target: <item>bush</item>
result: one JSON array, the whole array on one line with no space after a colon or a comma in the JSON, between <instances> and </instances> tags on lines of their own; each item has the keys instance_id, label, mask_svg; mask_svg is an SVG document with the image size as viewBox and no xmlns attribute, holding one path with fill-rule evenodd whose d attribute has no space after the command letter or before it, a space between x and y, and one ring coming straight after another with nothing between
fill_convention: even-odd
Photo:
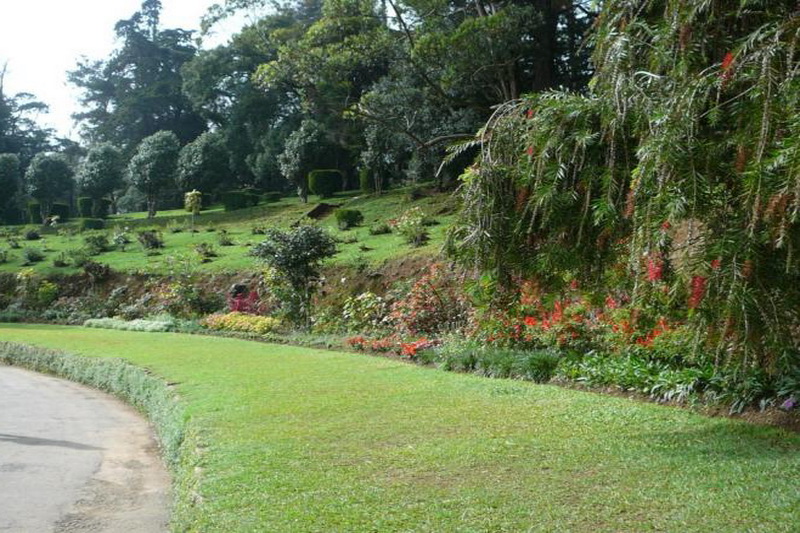
<instances>
[{"instance_id":1,"label":"bush","mask_svg":"<svg viewBox=\"0 0 800 533\"><path fill-rule=\"evenodd\" d=\"M406 242L414 246L421 246L427 242L429 236L425 226L425 217L422 211L419 207L414 207L405 212L395 223L395 228L400 235L402 235Z\"/></svg>"},{"instance_id":2,"label":"bush","mask_svg":"<svg viewBox=\"0 0 800 533\"><path fill-rule=\"evenodd\" d=\"M39 232L35 230L27 230L24 235L24 239L30 241L38 240L42 237L41 236Z\"/></svg>"},{"instance_id":3,"label":"bush","mask_svg":"<svg viewBox=\"0 0 800 533\"><path fill-rule=\"evenodd\" d=\"M85 273L90 277L93 282L97 282L102 281L110 277L112 272L111 268L108 265L89 260L87 260L81 265Z\"/></svg>"},{"instance_id":4,"label":"bush","mask_svg":"<svg viewBox=\"0 0 800 533\"><path fill-rule=\"evenodd\" d=\"M370 227L368 231L370 235L376 235L391 234L391 228L388 224L384 222L380 222Z\"/></svg>"},{"instance_id":5,"label":"bush","mask_svg":"<svg viewBox=\"0 0 800 533\"><path fill-rule=\"evenodd\" d=\"M214 248L212 244L208 243L199 243L194 246L195 253L197 253L203 263L211 262L212 258L218 257L218 255Z\"/></svg>"},{"instance_id":6,"label":"bush","mask_svg":"<svg viewBox=\"0 0 800 533\"><path fill-rule=\"evenodd\" d=\"M145 250L150 250L159 249L164 247L164 242L162 234L155 230L147 230L137 233L137 239Z\"/></svg>"},{"instance_id":7,"label":"bush","mask_svg":"<svg viewBox=\"0 0 800 533\"><path fill-rule=\"evenodd\" d=\"M222 193L221 198L224 208L226 212L243 209L249 206L249 201L245 192L241 191L228 191Z\"/></svg>"},{"instance_id":8,"label":"bush","mask_svg":"<svg viewBox=\"0 0 800 533\"><path fill-rule=\"evenodd\" d=\"M261 196L253 190L235 190L222 193L221 198L224 208L226 212L242 209L255 206L260 202Z\"/></svg>"},{"instance_id":9,"label":"bush","mask_svg":"<svg viewBox=\"0 0 800 533\"><path fill-rule=\"evenodd\" d=\"M209 329L216 330L231 331L261 335L271 333L279 327L280 322L277 318L253 315L237 312L233 312L225 314L214 314L207 317L200 323Z\"/></svg>"},{"instance_id":10,"label":"bush","mask_svg":"<svg viewBox=\"0 0 800 533\"><path fill-rule=\"evenodd\" d=\"M28 217L28 222L32 224L42 224L41 213L41 205L37 202L32 202L27 205Z\"/></svg>"},{"instance_id":11,"label":"bush","mask_svg":"<svg viewBox=\"0 0 800 533\"><path fill-rule=\"evenodd\" d=\"M44 254L41 250L33 248L26 248L22 251L23 265L28 266L38 262L42 262L45 258Z\"/></svg>"},{"instance_id":12,"label":"bush","mask_svg":"<svg viewBox=\"0 0 800 533\"><path fill-rule=\"evenodd\" d=\"M100 230L105 229L105 221L101 219L93 218L85 218L81 220L81 230Z\"/></svg>"},{"instance_id":13,"label":"bush","mask_svg":"<svg viewBox=\"0 0 800 533\"><path fill-rule=\"evenodd\" d=\"M0 264L7 263L9 259L9 254L8 250L0 249Z\"/></svg>"},{"instance_id":14,"label":"bush","mask_svg":"<svg viewBox=\"0 0 800 533\"><path fill-rule=\"evenodd\" d=\"M116 318L100 318L98 319L91 319L87 320L83 323L84 327L132 331L149 332L166 332L178 330L178 324L176 320L172 319L147 320L139 319L128 321Z\"/></svg>"},{"instance_id":15,"label":"bush","mask_svg":"<svg viewBox=\"0 0 800 533\"><path fill-rule=\"evenodd\" d=\"M67 221L70 217L70 206L67 204L59 203L55 203L52 207L50 215L52 217L58 217L59 222L63 222Z\"/></svg>"},{"instance_id":16,"label":"bush","mask_svg":"<svg viewBox=\"0 0 800 533\"><path fill-rule=\"evenodd\" d=\"M369 170L367 168L363 168L359 170L359 183L360 189L363 193L368 194L375 192L375 186L374 182L371 178Z\"/></svg>"},{"instance_id":17,"label":"bush","mask_svg":"<svg viewBox=\"0 0 800 533\"><path fill-rule=\"evenodd\" d=\"M82 267L90 260L90 256L85 250L81 249L70 249L72 250L67 250L66 254L74 266L78 268Z\"/></svg>"},{"instance_id":18,"label":"bush","mask_svg":"<svg viewBox=\"0 0 800 533\"><path fill-rule=\"evenodd\" d=\"M323 170L315 170L308 174L308 186L310 191L322 198L329 198L342 189L343 179L343 173L335 169L325 169Z\"/></svg>"},{"instance_id":19,"label":"bush","mask_svg":"<svg viewBox=\"0 0 800 533\"><path fill-rule=\"evenodd\" d=\"M94 235L90 235L83 238L86 250L89 255L98 255L110 250L110 243L107 235L103 234L98 234Z\"/></svg>"},{"instance_id":20,"label":"bush","mask_svg":"<svg viewBox=\"0 0 800 533\"><path fill-rule=\"evenodd\" d=\"M358 225L363 221L364 217L361 211L352 209L337 209L334 214L339 228L341 230L345 230Z\"/></svg>"},{"instance_id":21,"label":"bush","mask_svg":"<svg viewBox=\"0 0 800 533\"><path fill-rule=\"evenodd\" d=\"M79 197L78 200L78 212L81 218L90 218L93 216L92 213L93 199L88 197Z\"/></svg>"},{"instance_id":22,"label":"bush","mask_svg":"<svg viewBox=\"0 0 800 533\"><path fill-rule=\"evenodd\" d=\"M279 192L267 192L262 196L264 203L274 203L280 201L283 195Z\"/></svg>"}]
</instances>

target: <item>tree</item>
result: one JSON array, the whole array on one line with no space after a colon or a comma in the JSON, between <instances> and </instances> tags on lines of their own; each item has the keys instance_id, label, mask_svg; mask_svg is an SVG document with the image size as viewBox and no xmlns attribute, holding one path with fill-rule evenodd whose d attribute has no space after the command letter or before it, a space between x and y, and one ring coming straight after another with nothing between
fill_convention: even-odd
<instances>
[{"instance_id":1,"label":"tree","mask_svg":"<svg viewBox=\"0 0 800 533\"><path fill-rule=\"evenodd\" d=\"M72 190L74 183L72 178L73 172L64 156L60 154L48 153L39 153L34 157L25 174L26 191L39 202L42 221L44 224L49 217L52 209L53 203L57 200L68 196Z\"/></svg>"},{"instance_id":2,"label":"tree","mask_svg":"<svg viewBox=\"0 0 800 533\"><path fill-rule=\"evenodd\" d=\"M184 192L194 189L207 193L211 193L224 187L229 181L229 155L221 135L217 133L206 132L193 141L182 148L179 155L177 166L176 182L179 189Z\"/></svg>"},{"instance_id":3,"label":"tree","mask_svg":"<svg viewBox=\"0 0 800 533\"><path fill-rule=\"evenodd\" d=\"M93 199L92 215L97 217L101 206L101 199L110 196L124 185L124 163L121 151L110 143L101 143L91 148L81 166L77 176L77 183L82 194Z\"/></svg>"},{"instance_id":4,"label":"tree","mask_svg":"<svg viewBox=\"0 0 800 533\"><path fill-rule=\"evenodd\" d=\"M12 95L4 94L4 83L6 70L4 65L0 72L0 153L12 153L18 155L22 170L26 169L34 155L40 152L49 150L53 148L51 141L53 130L41 127L37 122L38 115L48 111L48 106L37 100L35 96L25 92Z\"/></svg>"},{"instance_id":5,"label":"tree","mask_svg":"<svg viewBox=\"0 0 800 533\"><path fill-rule=\"evenodd\" d=\"M294 132L287 138L284 151L277 157L281 172L285 178L296 185L298 194L302 201L306 203L308 199L308 188L307 175L313 168L319 157L322 147L322 134L320 125L316 121L308 119L303 121L300 128Z\"/></svg>"},{"instance_id":6,"label":"tree","mask_svg":"<svg viewBox=\"0 0 800 533\"><path fill-rule=\"evenodd\" d=\"M94 142L108 141L122 148L129 155L142 139L161 130L172 130L183 143L189 142L206 129L206 123L194 110L182 91L181 67L197 53L191 41L191 32L180 29L160 29L161 2L157 0L145 0L140 9L131 18L117 22L114 29L120 45L107 60L93 61L85 58L80 61L76 69L69 73L69 81L83 91L81 102L86 110L73 116L84 123L86 136Z\"/></svg>"},{"instance_id":7,"label":"tree","mask_svg":"<svg viewBox=\"0 0 800 533\"><path fill-rule=\"evenodd\" d=\"M319 279L322 261L336 253L336 244L334 239L324 230L316 226L303 225L295 229L284 231L273 228L267 230L266 239L254 247L251 254L263 261L272 269L277 283L289 289L284 301L287 307L287 316L306 327L310 324L312 297Z\"/></svg>"},{"instance_id":8,"label":"tree","mask_svg":"<svg viewBox=\"0 0 800 533\"><path fill-rule=\"evenodd\" d=\"M180 145L177 137L174 133L167 131L160 131L146 138L140 143L127 168L127 178L130 185L145 195L147 200L148 218L153 218L156 213L157 202L159 195L165 187L174 182L175 175L180 149Z\"/></svg>"},{"instance_id":9,"label":"tree","mask_svg":"<svg viewBox=\"0 0 800 533\"><path fill-rule=\"evenodd\" d=\"M19 216L17 207L18 196L21 190L22 184L22 178L19 158L16 154L0 153L0 191L3 191L3 198L0 202L0 219L6 224L13 224L18 222Z\"/></svg>"}]
</instances>

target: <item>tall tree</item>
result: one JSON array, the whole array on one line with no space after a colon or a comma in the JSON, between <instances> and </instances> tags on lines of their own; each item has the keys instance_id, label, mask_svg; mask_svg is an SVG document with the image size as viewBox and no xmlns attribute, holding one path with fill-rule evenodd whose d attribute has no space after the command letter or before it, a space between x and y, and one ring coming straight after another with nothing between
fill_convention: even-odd
<instances>
[{"instance_id":1,"label":"tall tree","mask_svg":"<svg viewBox=\"0 0 800 533\"><path fill-rule=\"evenodd\" d=\"M157 0L145 0L140 9L129 19L119 21L114 28L121 45L108 60L92 61L84 58L69 75L69 81L84 92L81 101L86 110L73 116L84 123L84 133L93 142L109 141L130 153L142 139L160 130L172 130L183 143L189 142L206 129L205 121L195 112L182 90L181 67L195 55L196 50L191 41L191 32L180 29L162 29L160 25L161 2Z\"/></svg>"},{"instance_id":2,"label":"tall tree","mask_svg":"<svg viewBox=\"0 0 800 533\"><path fill-rule=\"evenodd\" d=\"M168 186L174 182L175 175L180 148L179 140L175 134L169 131L160 131L146 138L140 143L127 168L127 178L130 185L146 196L148 214L148 218L154 218L160 193Z\"/></svg>"},{"instance_id":3,"label":"tall tree","mask_svg":"<svg viewBox=\"0 0 800 533\"><path fill-rule=\"evenodd\" d=\"M54 130L40 127L37 120L40 115L48 111L48 106L40 101L32 94L23 92L12 95L5 94L4 85L6 71L5 66L0 71L0 153L13 153L19 156L22 169L24 170L36 153L52 149L51 139Z\"/></svg>"},{"instance_id":4,"label":"tall tree","mask_svg":"<svg viewBox=\"0 0 800 533\"><path fill-rule=\"evenodd\" d=\"M190 143L184 146L180 152L177 165L176 182L179 189L184 192L196 190L206 193L213 193L229 184L228 178L229 172L229 153L225 146L223 137L218 133L206 132Z\"/></svg>"},{"instance_id":5,"label":"tall tree","mask_svg":"<svg viewBox=\"0 0 800 533\"><path fill-rule=\"evenodd\" d=\"M0 219L6 224L14 224L20 222L19 211L17 204L18 196L21 191L22 183L22 177L19 157L16 154L0 153L0 191L3 191L3 196L0 202Z\"/></svg>"},{"instance_id":6,"label":"tall tree","mask_svg":"<svg viewBox=\"0 0 800 533\"><path fill-rule=\"evenodd\" d=\"M49 217L54 203L59 199L66 198L71 192L74 185L73 172L64 156L60 154L50 153L39 153L34 157L25 174L25 180L26 192L39 202L42 222L45 223Z\"/></svg>"}]
</instances>

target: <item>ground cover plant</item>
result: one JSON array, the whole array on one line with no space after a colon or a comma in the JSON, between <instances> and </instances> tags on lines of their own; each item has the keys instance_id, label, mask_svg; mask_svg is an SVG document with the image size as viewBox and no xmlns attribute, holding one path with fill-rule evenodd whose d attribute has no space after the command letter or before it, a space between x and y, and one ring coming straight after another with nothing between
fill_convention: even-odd
<instances>
[{"instance_id":1,"label":"ground cover plant","mask_svg":"<svg viewBox=\"0 0 800 533\"><path fill-rule=\"evenodd\" d=\"M722 418L705 418L692 412L548 386L432 371L391 360L217 338L33 325L1 325L2 340L50 346L97 358L122 357L175 384L200 447L192 491L179 482L175 530L232 531L275 530L487 531L554 530L587 531L656 530L706 531L745 530L791 531L800 518L797 487L800 464L800 439L797 435Z\"/></svg>"}]
</instances>

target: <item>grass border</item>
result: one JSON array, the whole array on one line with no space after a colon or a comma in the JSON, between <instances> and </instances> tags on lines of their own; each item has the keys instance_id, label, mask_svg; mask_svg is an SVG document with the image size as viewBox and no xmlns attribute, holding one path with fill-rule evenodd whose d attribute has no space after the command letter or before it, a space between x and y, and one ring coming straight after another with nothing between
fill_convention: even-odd
<instances>
[{"instance_id":1,"label":"grass border","mask_svg":"<svg viewBox=\"0 0 800 533\"><path fill-rule=\"evenodd\" d=\"M0 341L0 363L60 377L104 391L122 400L140 411L153 425L160 444L161 453L172 476L172 505L170 511L170 525L172 530L179 532L181 523L191 523L191 518L196 511L199 498L196 488L199 480L196 475L199 465L199 438L182 403L170 384L154 375L146 369L132 364L120 358L104 359L74 355L66 352L13 342Z\"/></svg>"}]
</instances>

